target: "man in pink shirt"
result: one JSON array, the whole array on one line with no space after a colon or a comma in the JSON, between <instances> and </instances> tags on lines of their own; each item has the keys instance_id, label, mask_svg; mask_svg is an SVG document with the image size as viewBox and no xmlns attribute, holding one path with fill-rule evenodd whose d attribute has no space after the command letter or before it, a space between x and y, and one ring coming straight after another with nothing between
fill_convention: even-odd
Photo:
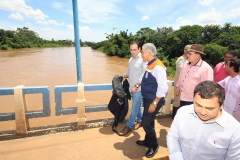
<instances>
[{"instance_id":1,"label":"man in pink shirt","mask_svg":"<svg viewBox=\"0 0 240 160\"><path fill-rule=\"evenodd\" d=\"M179 78L176 85L176 89L175 92L176 96L180 96L180 107L187 105L193 104L193 98L194 88L201 82L206 80L210 80L213 81L213 70L209 64L202 60L202 56L205 55L204 50L204 46L197 44L192 44L188 50L188 59L184 64L180 73Z\"/></svg>"},{"instance_id":2,"label":"man in pink shirt","mask_svg":"<svg viewBox=\"0 0 240 160\"><path fill-rule=\"evenodd\" d=\"M226 52L224 58L224 62L221 62L216 65L214 69L214 81L217 82L218 82L224 79L230 75L226 72L226 64L228 63L229 59L236 57L236 52L232 50L230 50Z\"/></svg>"},{"instance_id":3,"label":"man in pink shirt","mask_svg":"<svg viewBox=\"0 0 240 160\"><path fill-rule=\"evenodd\" d=\"M226 91L224 105L223 109L230 114L233 115L234 118L240 122L240 77L239 73L240 69L240 59L234 58L233 58L229 60L226 66L226 70L228 74L229 73L230 76L219 82L218 82L225 90Z\"/></svg>"}]
</instances>

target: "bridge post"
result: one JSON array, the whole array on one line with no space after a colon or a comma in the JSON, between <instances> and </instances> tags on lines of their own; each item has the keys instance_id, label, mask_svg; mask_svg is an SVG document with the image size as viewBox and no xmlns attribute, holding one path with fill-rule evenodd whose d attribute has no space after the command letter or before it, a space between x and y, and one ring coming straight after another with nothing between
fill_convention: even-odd
<instances>
[{"instance_id":1,"label":"bridge post","mask_svg":"<svg viewBox=\"0 0 240 160\"><path fill-rule=\"evenodd\" d=\"M127 121L129 119L132 111L132 99L130 100L128 100L128 105L129 109L128 107L128 112L125 118Z\"/></svg>"},{"instance_id":2,"label":"bridge post","mask_svg":"<svg viewBox=\"0 0 240 160\"><path fill-rule=\"evenodd\" d=\"M164 106L162 108L162 112L165 114L170 114L170 112L172 101L171 103L172 99L172 87L173 89L172 81L168 81L168 91L166 95L165 100L166 101Z\"/></svg>"},{"instance_id":3,"label":"bridge post","mask_svg":"<svg viewBox=\"0 0 240 160\"><path fill-rule=\"evenodd\" d=\"M78 96L76 101L77 103L78 111L77 109L77 113L78 119L77 117L78 126L84 126L86 121L85 106L84 104L86 100L84 96L84 84L82 83L78 83Z\"/></svg>"},{"instance_id":4,"label":"bridge post","mask_svg":"<svg viewBox=\"0 0 240 160\"><path fill-rule=\"evenodd\" d=\"M16 129L16 133L19 134L27 134L27 128L29 127L28 122L26 119L25 115L26 109L26 101L25 96L22 91L22 88L25 86L18 86L14 88L14 93L15 109L15 115Z\"/></svg>"}]
</instances>

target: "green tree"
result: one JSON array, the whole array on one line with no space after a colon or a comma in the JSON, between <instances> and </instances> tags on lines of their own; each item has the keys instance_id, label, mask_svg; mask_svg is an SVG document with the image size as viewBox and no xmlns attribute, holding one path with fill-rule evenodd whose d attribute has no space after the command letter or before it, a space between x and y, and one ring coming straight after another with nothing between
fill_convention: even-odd
<instances>
[{"instance_id":1,"label":"green tree","mask_svg":"<svg viewBox=\"0 0 240 160\"><path fill-rule=\"evenodd\" d=\"M222 29L220 25L207 25L203 27L202 30L202 44L204 44L213 43L217 41L219 36L222 32Z\"/></svg>"},{"instance_id":2,"label":"green tree","mask_svg":"<svg viewBox=\"0 0 240 160\"><path fill-rule=\"evenodd\" d=\"M188 44L192 44L196 43L197 44L201 44L202 40L202 27L198 25L189 26L189 25L187 26L183 26L178 30L167 36L169 37L166 38L166 42L164 46L165 55L168 55L170 59L172 58L179 57L181 54L182 56L184 46Z\"/></svg>"},{"instance_id":3,"label":"green tree","mask_svg":"<svg viewBox=\"0 0 240 160\"><path fill-rule=\"evenodd\" d=\"M203 47L205 47L204 51L206 54L204 58L205 61L207 62L213 67L218 63L222 61L223 61L224 57L224 53L228 50L228 47L224 47L217 44L207 44Z\"/></svg>"}]
</instances>

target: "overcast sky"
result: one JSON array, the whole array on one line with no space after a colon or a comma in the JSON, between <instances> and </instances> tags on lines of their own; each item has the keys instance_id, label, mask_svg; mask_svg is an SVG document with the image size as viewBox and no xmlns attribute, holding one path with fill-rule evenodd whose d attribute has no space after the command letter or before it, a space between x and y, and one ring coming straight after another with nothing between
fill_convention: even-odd
<instances>
[{"instance_id":1,"label":"overcast sky","mask_svg":"<svg viewBox=\"0 0 240 160\"><path fill-rule=\"evenodd\" d=\"M217 24L222 25L229 22L236 27L236 25L240 26L240 0L229 1L225 0L141 0L78 0L78 10L80 33L80 38L84 41L91 41L98 42L106 39L105 33L109 34L114 33L119 33L120 30L131 32L134 34L143 27L148 27L155 29L158 27L168 27L172 26L175 29L179 29L180 26L198 24L198 25ZM69 39L74 40L72 0L0 0L0 28L7 30L15 30L19 27L28 27L29 29L39 33L40 37L46 39Z\"/></svg>"}]
</instances>

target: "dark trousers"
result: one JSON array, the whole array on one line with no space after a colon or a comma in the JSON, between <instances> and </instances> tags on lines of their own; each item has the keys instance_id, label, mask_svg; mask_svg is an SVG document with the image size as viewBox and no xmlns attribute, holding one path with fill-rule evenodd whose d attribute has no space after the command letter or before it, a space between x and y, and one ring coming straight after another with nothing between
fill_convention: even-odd
<instances>
[{"instance_id":1,"label":"dark trousers","mask_svg":"<svg viewBox=\"0 0 240 160\"><path fill-rule=\"evenodd\" d=\"M173 105L172 115L172 119L174 119L175 115L176 115L177 111L180 107L181 106L177 107L174 107Z\"/></svg>"},{"instance_id":2,"label":"dark trousers","mask_svg":"<svg viewBox=\"0 0 240 160\"><path fill-rule=\"evenodd\" d=\"M190 105L194 103L191 101L184 101L180 100L180 107L187 105Z\"/></svg>"},{"instance_id":3,"label":"dark trousers","mask_svg":"<svg viewBox=\"0 0 240 160\"><path fill-rule=\"evenodd\" d=\"M174 118L177 113L178 109L182 107L183 106L193 104L193 102L187 101L181 101L180 99L180 106L178 107L174 107L173 105L172 115L172 119L174 119Z\"/></svg>"},{"instance_id":4,"label":"dark trousers","mask_svg":"<svg viewBox=\"0 0 240 160\"><path fill-rule=\"evenodd\" d=\"M145 133L145 138L144 140L148 146L148 147L153 148L157 147L158 146L156 134L154 127L154 120L156 115L162 106L165 102L165 99L163 98L162 97L159 103L158 103L154 112L153 113L149 113L148 110L150 105L153 101L154 100L145 99L144 97L143 101L144 107L143 116L142 120L143 128L146 134Z\"/></svg>"}]
</instances>

